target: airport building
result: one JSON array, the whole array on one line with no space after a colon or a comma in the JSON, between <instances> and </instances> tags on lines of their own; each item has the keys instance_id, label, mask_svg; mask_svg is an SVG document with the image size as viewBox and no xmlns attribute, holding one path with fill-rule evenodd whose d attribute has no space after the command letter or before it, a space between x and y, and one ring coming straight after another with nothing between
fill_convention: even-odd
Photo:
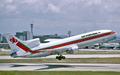
<instances>
[{"instance_id":1,"label":"airport building","mask_svg":"<svg viewBox=\"0 0 120 75\"><path fill-rule=\"evenodd\" d=\"M0 35L0 44L1 42L1 33Z\"/></svg>"},{"instance_id":2,"label":"airport building","mask_svg":"<svg viewBox=\"0 0 120 75\"><path fill-rule=\"evenodd\" d=\"M14 35L20 39L26 41L24 40L29 40L33 38L32 33L28 31L25 31L21 32L16 32L16 35Z\"/></svg>"},{"instance_id":3,"label":"airport building","mask_svg":"<svg viewBox=\"0 0 120 75\"><path fill-rule=\"evenodd\" d=\"M0 43L0 48L9 49L10 49L9 44L7 42L6 38L4 36L0 38L2 38L2 39Z\"/></svg>"},{"instance_id":4,"label":"airport building","mask_svg":"<svg viewBox=\"0 0 120 75\"><path fill-rule=\"evenodd\" d=\"M9 49L10 49L9 44L7 43L0 43L0 48Z\"/></svg>"},{"instance_id":5,"label":"airport building","mask_svg":"<svg viewBox=\"0 0 120 75\"><path fill-rule=\"evenodd\" d=\"M25 31L21 32L16 32L16 35L14 35L20 39L26 41L24 40L29 40L33 38L32 34L28 31ZM0 48L10 49L9 44L8 44L6 39L4 35L2 38L2 40L0 44Z\"/></svg>"},{"instance_id":6,"label":"airport building","mask_svg":"<svg viewBox=\"0 0 120 75\"><path fill-rule=\"evenodd\" d=\"M7 43L7 41L4 35L2 38L1 44L2 43Z\"/></svg>"}]
</instances>

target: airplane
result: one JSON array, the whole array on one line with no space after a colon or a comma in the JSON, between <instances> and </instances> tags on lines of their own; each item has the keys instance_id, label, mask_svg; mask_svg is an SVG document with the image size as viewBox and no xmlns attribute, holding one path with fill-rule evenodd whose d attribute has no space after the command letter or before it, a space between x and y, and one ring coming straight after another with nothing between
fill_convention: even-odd
<instances>
[{"instance_id":1,"label":"airplane","mask_svg":"<svg viewBox=\"0 0 120 75\"><path fill-rule=\"evenodd\" d=\"M111 31L113 30L96 30L98 31L94 31L78 35L66 38L53 41L43 44L41 43L40 42L39 38L29 40L25 41L19 39L13 35L9 34L11 33L6 33L4 34L8 42L11 49L11 52L9 54L10 56L15 58L20 57L26 58L45 57L50 55L54 55L57 54L56 59L61 60L61 59L65 59L66 57L61 55L63 54L61 53L65 52L71 54L79 52L79 48L91 45L95 45L93 44L98 43L105 41L106 40L108 40L108 38L112 38L116 36L117 34L118 33Z\"/></svg>"},{"instance_id":2,"label":"airplane","mask_svg":"<svg viewBox=\"0 0 120 75\"><path fill-rule=\"evenodd\" d=\"M116 50L120 50L120 45L110 44L108 45L102 45L95 48L98 49L105 49L103 50L109 49Z\"/></svg>"}]
</instances>

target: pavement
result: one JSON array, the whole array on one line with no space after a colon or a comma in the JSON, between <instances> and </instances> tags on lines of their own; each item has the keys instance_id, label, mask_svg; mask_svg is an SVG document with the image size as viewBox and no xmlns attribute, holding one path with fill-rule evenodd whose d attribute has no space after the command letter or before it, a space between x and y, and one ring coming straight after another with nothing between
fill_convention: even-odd
<instances>
[{"instance_id":1,"label":"pavement","mask_svg":"<svg viewBox=\"0 0 120 75\"><path fill-rule=\"evenodd\" d=\"M109 58L116 57L120 57L120 54L86 54L82 55L84 54L78 55L73 55L75 54L71 55L73 54L69 55L63 55L67 58ZM79 49L79 52L112 52L112 53L116 52L120 52L120 50L102 50L88 49ZM32 59L30 58L13 58L9 56L0 56L0 59ZM43 57L38 57L35 59L39 59L52 58L56 58L57 55L49 55L51 56ZM8 50L2 49L2 51L10 51L10 49Z\"/></svg>"},{"instance_id":2,"label":"pavement","mask_svg":"<svg viewBox=\"0 0 120 75\"><path fill-rule=\"evenodd\" d=\"M97 49L79 49L79 52L114 52L112 53L116 52L120 52L120 50L114 50L110 49L112 50L105 49L107 50Z\"/></svg>"},{"instance_id":3,"label":"pavement","mask_svg":"<svg viewBox=\"0 0 120 75\"><path fill-rule=\"evenodd\" d=\"M86 64L82 63L84 64L72 63L0 63L0 71L12 71L16 70L17 71L111 71L120 72L120 64Z\"/></svg>"},{"instance_id":4,"label":"pavement","mask_svg":"<svg viewBox=\"0 0 120 75\"><path fill-rule=\"evenodd\" d=\"M79 63L81 64L77 63L0 63L0 71L15 71L13 70L20 71L111 71L120 72L120 64L91 64ZM83 54L85 55L81 54L83 55L63 55L67 57L65 58L109 58L120 57L120 54ZM9 56L0 56L0 59L31 59L31 58L13 58ZM58 55L50 55L52 56L42 57L36 58L37 59L53 58L54 58ZM95 50L91 50L92 52L97 52L95 51L99 52L97 51L101 52L103 51L104 53L104 50ZM116 50L105 50L106 51L111 52L115 52ZM81 52L86 52L90 51L90 50L81 50ZM120 50L118 50L116 51L119 52ZM32 60L33 59L34 59L33 57ZM0 60L1 61L3 60Z\"/></svg>"},{"instance_id":5,"label":"pavement","mask_svg":"<svg viewBox=\"0 0 120 75\"><path fill-rule=\"evenodd\" d=\"M67 58L109 58L120 57L120 54L83 54L85 55L81 54L83 55L62 55L65 56ZM0 59L41 59L52 58L56 58L57 55L50 55L52 56L43 57L29 58L14 58L10 56L0 56Z\"/></svg>"}]
</instances>

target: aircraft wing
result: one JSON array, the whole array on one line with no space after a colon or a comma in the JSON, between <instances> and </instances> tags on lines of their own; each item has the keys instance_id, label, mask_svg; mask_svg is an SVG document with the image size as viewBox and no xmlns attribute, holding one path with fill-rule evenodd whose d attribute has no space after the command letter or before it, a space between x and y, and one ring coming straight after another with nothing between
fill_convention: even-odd
<instances>
[{"instance_id":1,"label":"aircraft wing","mask_svg":"<svg viewBox=\"0 0 120 75\"><path fill-rule=\"evenodd\" d=\"M60 40L62 39L47 39L43 41L47 42L51 42Z\"/></svg>"},{"instance_id":2,"label":"aircraft wing","mask_svg":"<svg viewBox=\"0 0 120 75\"><path fill-rule=\"evenodd\" d=\"M59 54L65 52L70 53L68 54L73 54L79 52L79 49L77 45L75 44L71 45L65 47L53 49L45 50L41 50L44 52L50 52L54 54Z\"/></svg>"},{"instance_id":3,"label":"aircraft wing","mask_svg":"<svg viewBox=\"0 0 120 75\"><path fill-rule=\"evenodd\" d=\"M53 54L59 54L65 52L67 52L65 51L69 49L65 47L61 48L59 48L46 50L40 50L44 52L49 52Z\"/></svg>"}]
</instances>

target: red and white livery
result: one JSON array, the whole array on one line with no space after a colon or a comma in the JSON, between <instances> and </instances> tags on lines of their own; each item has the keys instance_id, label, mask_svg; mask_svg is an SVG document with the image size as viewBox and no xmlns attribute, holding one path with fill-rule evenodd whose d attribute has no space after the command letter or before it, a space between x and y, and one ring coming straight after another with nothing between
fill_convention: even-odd
<instances>
[{"instance_id":1,"label":"red and white livery","mask_svg":"<svg viewBox=\"0 0 120 75\"><path fill-rule=\"evenodd\" d=\"M56 59L62 60L60 59L65 59L65 56L62 56L62 53L65 52L70 53L70 54L79 52L79 48L91 45L94 45L95 43L99 43L107 40L116 36L117 33L112 31L113 30L96 30L98 31L94 31L82 34L67 38L63 39L55 40L48 43L43 44L41 43L40 42L39 38L29 40L25 41L23 41L14 36L9 33L4 34L11 48L10 56L15 57L15 58L18 57L24 57L28 58L35 57L42 57L51 55L56 54L60 55L55 57L57 58Z\"/></svg>"}]
</instances>

